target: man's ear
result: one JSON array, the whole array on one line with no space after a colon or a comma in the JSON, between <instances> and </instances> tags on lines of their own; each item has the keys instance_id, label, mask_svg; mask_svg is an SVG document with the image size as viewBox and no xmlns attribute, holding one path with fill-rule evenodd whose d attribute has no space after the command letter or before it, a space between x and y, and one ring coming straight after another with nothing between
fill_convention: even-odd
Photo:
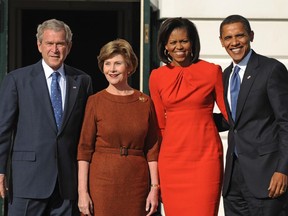
<instances>
[{"instance_id":1,"label":"man's ear","mask_svg":"<svg viewBox=\"0 0 288 216\"><path fill-rule=\"evenodd\" d=\"M220 44L221 42L222 47L224 47L221 36L219 36Z\"/></svg>"},{"instance_id":2,"label":"man's ear","mask_svg":"<svg viewBox=\"0 0 288 216\"><path fill-rule=\"evenodd\" d=\"M71 41L68 45L68 52L67 53L69 54L71 50L72 46L72 42Z\"/></svg>"},{"instance_id":3,"label":"man's ear","mask_svg":"<svg viewBox=\"0 0 288 216\"><path fill-rule=\"evenodd\" d=\"M254 38L254 31L251 31L249 35L250 39L250 42L253 42Z\"/></svg>"}]
</instances>

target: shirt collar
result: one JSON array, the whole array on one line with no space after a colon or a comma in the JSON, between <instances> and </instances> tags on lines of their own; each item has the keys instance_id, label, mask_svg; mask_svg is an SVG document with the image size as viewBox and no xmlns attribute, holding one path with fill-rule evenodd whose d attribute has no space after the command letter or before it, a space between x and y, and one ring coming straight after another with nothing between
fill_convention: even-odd
<instances>
[{"instance_id":1,"label":"shirt collar","mask_svg":"<svg viewBox=\"0 0 288 216\"><path fill-rule=\"evenodd\" d=\"M50 66L48 66L44 60L43 58L42 60L42 64L44 71L46 79L47 79L51 76L54 71ZM60 73L61 77L65 77L64 67L63 63L61 66L57 71Z\"/></svg>"},{"instance_id":2,"label":"shirt collar","mask_svg":"<svg viewBox=\"0 0 288 216\"><path fill-rule=\"evenodd\" d=\"M241 69L245 69L247 65L252 53L252 49L250 49L250 50L247 55L246 55L242 61L237 64L235 64L233 61L233 68L236 66L234 65L238 65Z\"/></svg>"}]
</instances>

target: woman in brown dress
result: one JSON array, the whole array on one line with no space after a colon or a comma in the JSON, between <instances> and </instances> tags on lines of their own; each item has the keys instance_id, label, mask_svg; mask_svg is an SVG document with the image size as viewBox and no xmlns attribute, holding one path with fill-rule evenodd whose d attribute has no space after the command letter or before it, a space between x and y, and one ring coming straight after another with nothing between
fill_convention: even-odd
<instances>
[{"instance_id":1,"label":"woman in brown dress","mask_svg":"<svg viewBox=\"0 0 288 216\"><path fill-rule=\"evenodd\" d=\"M98 57L98 65L100 69L104 74L109 84L107 88L89 97L87 104L78 150L78 158L79 170L78 174L79 184L78 188L79 194L78 206L82 214L86 215L107 216L148 216L153 214L157 210L158 204L159 182L158 177L158 159L159 145L157 141L157 136L156 121L154 107L150 98L141 92L129 86L128 81L128 77L135 72L138 65L138 59L129 43L122 39L117 39L106 44L102 48Z\"/></svg>"}]
</instances>

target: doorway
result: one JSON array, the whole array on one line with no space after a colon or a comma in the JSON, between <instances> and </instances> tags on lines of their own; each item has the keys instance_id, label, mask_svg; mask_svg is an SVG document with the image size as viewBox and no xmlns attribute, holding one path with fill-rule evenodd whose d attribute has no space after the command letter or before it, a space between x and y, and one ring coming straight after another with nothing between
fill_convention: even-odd
<instances>
[{"instance_id":1,"label":"doorway","mask_svg":"<svg viewBox=\"0 0 288 216\"><path fill-rule=\"evenodd\" d=\"M106 43L117 38L123 38L130 42L137 56L139 57L140 37L140 3L134 2L108 2L77 2L41 1L41 5L38 1L18 1L12 0L9 6L9 48L8 71L21 67L35 63L40 60L41 56L37 49L36 32L38 24L47 19L55 18L63 21L70 26L73 34L73 43L71 51L66 60L65 63L69 65L80 69L92 76L94 93L105 88L108 84L104 76L99 70L97 62L97 56L102 46ZM129 81L133 88L139 89L139 73L136 72Z\"/></svg>"}]
</instances>

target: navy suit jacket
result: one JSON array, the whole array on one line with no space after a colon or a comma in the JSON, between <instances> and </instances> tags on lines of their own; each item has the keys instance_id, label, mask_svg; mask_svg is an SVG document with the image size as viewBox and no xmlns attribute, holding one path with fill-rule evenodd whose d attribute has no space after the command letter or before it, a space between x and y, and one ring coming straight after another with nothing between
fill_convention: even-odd
<instances>
[{"instance_id":1,"label":"navy suit jacket","mask_svg":"<svg viewBox=\"0 0 288 216\"><path fill-rule=\"evenodd\" d=\"M9 190L9 194L18 197L40 199L49 197L52 193L58 178L60 193L64 199L77 199L77 148L86 102L89 95L92 94L92 84L90 76L79 70L64 64L64 69L66 76L66 94L62 125L58 132L54 117L46 80L41 62L41 60L35 64L15 70L7 74L3 80L0 91L0 173L10 173ZM10 161L9 168L7 168L7 161Z\"/></svg>"},{"instance_id":2,"label":"navy suit jacket","mask_svg":"<svg viewBox=\"0 0 288 216\"><path fill-rule=\"evenodd\" d=\"M227 194L230 182L233 164L233 154L234 146L237 145L238 159L246 183L251 193L257 198L263 198L268 197L268 189L273 172L280 172L288 175L288 73L286 67L281 63L274 59L259 55L252 51L251 57L247 65L240 89L237 106L235 123L232 119L230 111L229 118L230 127L228 135L228 148L226 158L226 162L223 189L223 197ZM233 64L225 69L223 78L225 87L224 91L227 110L231 110L227 100L227 91L229 82L229 78Z\"/></svg>"}]
</instances>

